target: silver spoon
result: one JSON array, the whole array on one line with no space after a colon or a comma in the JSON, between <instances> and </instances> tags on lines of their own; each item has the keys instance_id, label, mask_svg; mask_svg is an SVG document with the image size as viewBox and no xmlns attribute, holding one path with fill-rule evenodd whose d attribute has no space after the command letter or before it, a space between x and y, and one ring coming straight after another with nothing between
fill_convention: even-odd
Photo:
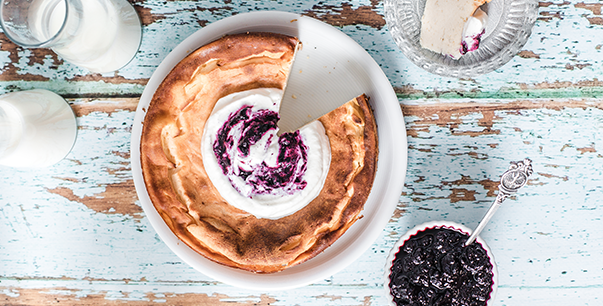
<instances>
[{"instance_id":1,"label":"silver spoon","mask_svg":"<svg viewBox=\"0 0 603 306\"><path fill-rule=\"evenodd\" d=\"M474 242L477 237L481 232L499 207L506 198L516 192L527 183L528 177L533 173L531 162L531 160L526 158L522 161L516 162L512 162L509 168L501 177L499 188L499 192L494 202L471 235L465 243L465 246L469 245Z\"/></svg>"}]
</instances>

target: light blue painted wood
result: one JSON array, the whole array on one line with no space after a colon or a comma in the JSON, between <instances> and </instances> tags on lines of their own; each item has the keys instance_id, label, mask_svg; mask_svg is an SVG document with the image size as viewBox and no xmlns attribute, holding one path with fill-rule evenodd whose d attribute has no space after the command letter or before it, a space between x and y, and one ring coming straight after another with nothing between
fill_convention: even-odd
<instances>
[{"instance_id":1,"label":"light blue painted wood","mask_svg":"<svg viewBox=\"0 0 603 306\"><path fill-rule=\"evenodd\" d=\"M218 283L186 265L163 244L139 209L126 214L96 211L85 204L117 186L133 188L128 157L131 126L134 115L132 104L124 99L69 100L74 107L99 110L78 118L78 137L73 151L59 164L42 170L18 170L0 167L0 297L20 298L26 288L73 299L99 294L109 301L168 301L173 295L196 294L241 304L273 300L272 305L384 305L383 266L389 249L406 230L426 221L444 219L474 227L495 198L483 184L497 180L510 161L530 157L534 162L534 176L518 195L506 201L482 234L494 252L500 275L500 289L494 305L600 305L603 291L603 232L599 230L603 208L601 203L603 106L599 100L603 86L598 83L602 71L600 34L602 25L591 24L588 19L599 16L573 2L542 4L534 32L524 49L540 57L517 58L495 72L466 81L433 76L412 65L395 46L386 29L360 25L345 26L340 29L360 43L382 67L394 87L418 90L401 96L400 103L408 113L405 119L409 133L408 172L397 212L374 245L352 265L329 278L306 287L282 292L260 292L243 290ZM322 16L337 15L342 1L307 2L303 1L149 1L136 4L161 18L145 27L142 48L133 62L115 75L106 73L101 80L84 80L89 73L65 62L57 66L50 55L40 64L30 64L31 50L21 50L15 67L23 79L7 81L5 77L11 62L8 51L0 51L0 90L47 88L65 95L138 96L157 65L176 45L205 24L243 11L274 9ZM368 1L351 1L351 9L373 5ZM455 92L465 92L479 91L475 98L460 98ZM479 108L471 109L471 105L495 109L493 118ZM506 105L533 104L537 105L509 111ZM510 96L522 99L529 94L536 98L528 102L502 98ZM45 76L49 81L27 81L32 76ZM71 199L56 193L58 189L72 192ZM455 201L463 192L476 198ZM117 111L107 111L106 104L115 104ZM373 10L383 15L381 2ZM452 118L434 121L451 113ZM427 115L418 115L423 106ZM466 107L455 112L452 107Z\"/></svg>"},{"instance_id":2,"label":"light blue painted wood","mask_svg":"<svg viewBox=\"0 0 603 306\"><path fill-rule=\"evenodd\" d=\"M518 56L499 69L489 74L471 79L461 80L431 75L409 62L394 43L386 27L372 26L361 24L339 27L343 32L349 35L367 50L381 66L394 86L418 91L420 95L434 96L459 92L468 95L479 93L481 97L496 97L503 94L512 96L525 94L522 90L529 89L533 97L544 96L597 97L601 95L603 85L598 82L603 71L601 41L597 38L603 30L603 25L593 24L588 19L603 17L590 10L575 6L584 3L598 4L597 1L574 1L543 3L531 37L523 49L534 53L539 58L523 58ZM44 77L50 79L44 87L69 95L88 95L102 93L106 95L141 94L144 87L136 84L128 84L128 80L148 79L164 57L179 43L204 25L235 14L258 10L276 10L315 15L319 18L329 20L328 16L339 15L343 4L351 3L350 11L364 7L373 7L374 17L383 23L383 5L364 0L351 2L331 1L314 2L300 1L234 1L227 3L216 1L167 1L149 0L136 4L157 17L156 21L144 27L141 49L133 61L118 72L117 76L125 79L126 85L110 82L113 73L104 73L105 80L85 85L75 79L90 75L86 70L64 62L57 67L51 56L46 56L43 64L29 64L33 53L29 50L18 51L20 59L15 65L18 74ZM2 90L40 88L40 82L27 82L9 81L0 83ZM10 64L9 51L0 51L0 64L5 72ZM540 90L568 82L562 89ZM414 98L418 94L406 93ZM592 82L585 86L580 82Z\"/></svg>"},{"instance_id":3,"label":"light blue painted wood","mask_svg":"<svg viewBox=\"0 0 603 306\"><path fill-rule=\"evenodd\" d=\"M405 230L426 221L442 219L459 222L474 228L493 199L479 182L486 179L495 180L506 168L510 160L531 157L534 161L534 174L529 184L515 197L506 201L482 235L492 249L499 267L501 290L495 305L552 305L549 296L557 297L555 305L566 305L573 297L596 306L599 296L590 293L602 290L603 271L600 265L603 248L603 232L598 230L603 212L600 200L601 154L597 152L581 152L580 148L600 147L603 111L596 107L576 108L559 110L537 109L495 112L492 128L499 134L478 136L456 136L456 132L484 130L477 124L484 117L478 112L462 115L451 133L451 126L425 125L419 116L406 116L408 131L417 131L416 136L409 136L409 164L404 195L400 199L399 209L405 210L401 217L392 219L377 242L353 265L325 280L304 288L281 292L249 292L218 283L182 263L159 239L142 214L126 215L95 212L78 201L71 201L46 190L61 187L67 188L80 198L98 196L109 185L131 180L126 158L114 152L129 152L129 131L134 113L130 111L97 112L78 118L80 129L75 148L64 161L51 168L33 171L2 168L0 172L0 233L0 294L18 294L15 288L68 288L82 295L103 292L108 300L147 300L146 294L201 293L209 295L224 295L224 301L247 301L264 294L277 299L276 305L309 305L317 303L328 305L363 305L365 296L372 306L385 304L382 283L383 264L391 246ZM452 202L448 197L456 187L475 192L475 201ZM453 184L466 176L467 185ZM81 102L93 107L95 103L106 103L100 101Z\"/></svg>"}]
</instances>

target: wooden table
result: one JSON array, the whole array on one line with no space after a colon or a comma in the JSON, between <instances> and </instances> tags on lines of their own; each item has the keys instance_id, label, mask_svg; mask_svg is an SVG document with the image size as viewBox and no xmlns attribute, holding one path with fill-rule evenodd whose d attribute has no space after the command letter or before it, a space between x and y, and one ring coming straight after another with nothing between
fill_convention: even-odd
<instances>
[{"instance_id":1,"label":"wooden table","mask_svg":"<svg viewBox=\"0 0 603 306\"><path fill-rule=\"evenodd\" d=\"M502 68L486 75L470 79L456 79L434 76L411 64L393 42L386 27L382 1L242 1L130 0L140 15L144 26L142 46L135 60L116 73L95 74L67 63L48 49L24 49L16 46L0 34L0 92L44 88L65 96L77 114L79 129L75 147L65 159L53 167L33 170L0 168L0 304L21 305L161 304L230 305L385 305L382 273L386 256L395 241L409 228L430 220L450 220L474 227L496 196L499 175L508 167L510 161L531 157L535 170L526 187L504 203L482 235L494 252L499 270L499 290L494 305L603 305L603 194L602 139L603 119L603 2L556 1L539 3L539 16L530 39L521 52ZM138 99L155 68L170 51L186 37L210 23L235 14L259 10L279 10L309 15L339 28L363 46L381 66L398 94L408 133L408 167L404 190L395 213L377 241L353 264L329 278L295 290L259 292L235 288L210 279L185 264L164 245L150 225L139 204L133 184L129 157L131 127Z\"/></svg>"}]
</instances>

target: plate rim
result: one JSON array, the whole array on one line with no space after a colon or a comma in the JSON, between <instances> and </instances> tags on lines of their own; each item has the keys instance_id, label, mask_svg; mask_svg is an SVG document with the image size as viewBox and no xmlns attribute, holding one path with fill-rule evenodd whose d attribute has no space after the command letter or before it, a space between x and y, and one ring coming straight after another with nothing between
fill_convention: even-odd
<instances>
[{"instance_id":1,"label":"plate rim","mask_svg":"<svg viewBox=\"0 0 603 306\"><path fill-rule=\"evenodd\" d=\"M153 228L163 241L178 257L196 270L211 278L236 287L255 290L283 290L301 287L324 279L343 269L356 260L375 242L386 226L397 205L403 188L406 171L408 151L404 121L398 99L386 75L368 52L349 36L332 26L314 18L294 13L278 11L257 11L238 14L214 22L198 30L178 44L162 61L149 80L140 98L133 123L130 152L131 165L135 188L141 205ZM358 221L352 228L362 223L379 226L368 227L356 237L348 237L356 247L352 249L337 242L346 236L347 232L323 252L308 261L280 272L268 274L259 274L228 267L211 261L181 242L165 223L155 208L148 195L141 168L140 157L140 140L144 118L149 104L157 88L175 65L197 48L223 35L243 32L268 20L272 22L282 22L282 28L295 27L292 21L302 21L319 27L327 33L340 36L349 41L351 45L366 56L372 77L379 79L380 84L384 83L379 90L387 99L383 107L395 105L399 112L389 111L385 114L389 122L388 128L398 133L392 133L393 141L387 145L388 150L382 150L382 142L379 143L379 158L377 171L381 168L389 168L381 180L387 184L385 194L380 195L381 201L377 204L375 213ZM326 254L334 253L336 249L348 252L342 255L336 254L328 259ZM385 153L389 163L385 166L381 160ZM312 263L309 276L304 267ZM376 196L372 189L368 201ZM283 30L272 31L278 33Z\"/></svg>"}]
</instances>

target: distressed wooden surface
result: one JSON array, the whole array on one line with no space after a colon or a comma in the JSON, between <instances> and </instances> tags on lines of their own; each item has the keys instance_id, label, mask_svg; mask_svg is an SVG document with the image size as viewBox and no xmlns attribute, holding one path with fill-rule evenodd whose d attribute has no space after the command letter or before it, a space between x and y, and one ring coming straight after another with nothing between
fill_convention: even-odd
<instances>
[{"instance_id":1,"label":"distressed wooden surface","mask_svg":"<svg viewBox=\"0 0 603 306\"><path fill-rule=\"evenodd\" d=\"M412 65L397 48L386 30L382 1L179 1L132 0L144 24L142 46L136 58L118 73L94 74L67 63L47 49L19 49L0 33L0 92L46 87L68 98L78 117L78 137L72 152L56 166L38 170L0 169L0 304L14 305L79 304L140 305L157 304L234 305L385 305L382 271L389 248L407 229L429 220L450 220L474 227L495 197L498 176L507 168L509 161L531 156L535 172L520 194L507 200L481 235L491 247L498 263L500 288L494 305L603 305L603 287L602 174L603 84L603 23L602 2L564 1L540 2L539 15L530 40L512 61L488 75L460 80L431 75ZM396 212L378 240L354 264L327 279L305 287L286 291L251 291L230 287L205 276L182 262L159 239L141 209L134 190L129 159L131 126L139 97L157 65L183 39L209 23L239 13L258 10L281 10L312 16L337 27L360 43L380 64L398 94L408 133L408 173Z\"/></svg>"}]
</instances>

